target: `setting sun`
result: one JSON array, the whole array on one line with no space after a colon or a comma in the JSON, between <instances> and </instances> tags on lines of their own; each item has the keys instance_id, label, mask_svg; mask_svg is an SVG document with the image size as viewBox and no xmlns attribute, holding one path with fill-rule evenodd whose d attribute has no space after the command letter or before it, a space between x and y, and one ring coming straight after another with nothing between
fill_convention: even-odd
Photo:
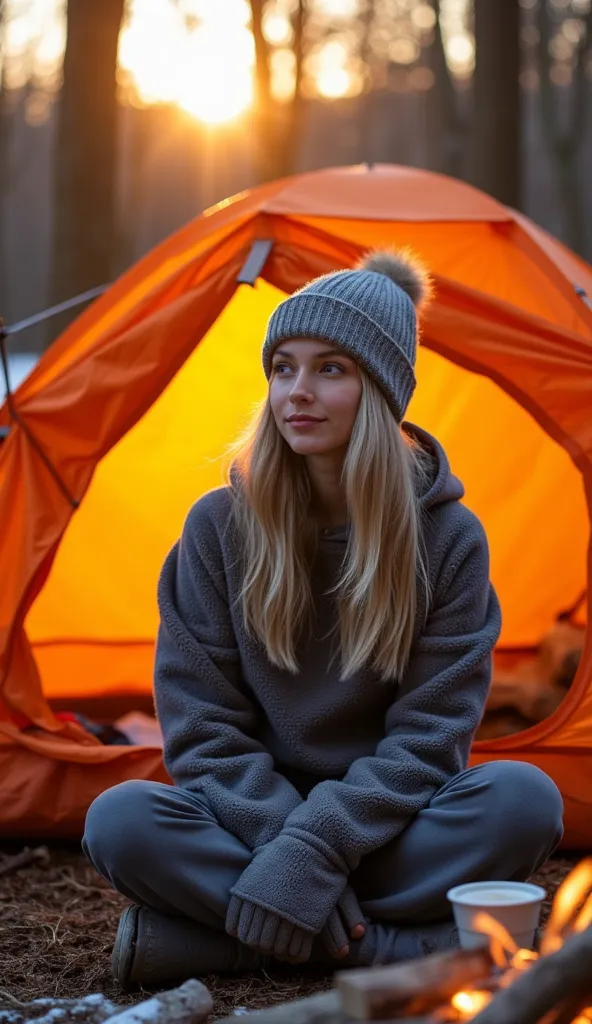
<instances>
[{"instance_id":1,"label":"setting sun","mask_svg":"<svg viewBox=\"0 0 592 1024\"><path fill-rule=\"evenodd\" d=\"M249 27L249 6L241 0L227 0L219 5L194 3L186 5L185 14L165 0L152 0L149 7L140 0L135 0L131 7L127 26L122 30L119 47L119 67L130 76L138 100L142 103L173 102L203 122L217 125L235 119L251 105L253 92L252 70L254 58L253 40Z\"/></svg>"},{"instance_id":2,"label":"setting sun","mask_svg":"<svg viewBox=\"0 0 592 1024\"><path fill-rule=\"evenodd\" d=\"M255 86L255 51L250 0L124 0L124 19L119 38L117 69L120 103L137 106L170 105L180 107L199 122L216 126L238 121L253 105ZM303 53L296 54L293 47L296 40L294 24L295 0L268 0L263 9L262 29L267 48L271 95L279 104L288 103L294 98L298 73L298 58L302 58L301 94L310 99L336 100L359 96L373 79L359 51L359 24L360 0L309 0L306 12L314 31L304 35ZM4 0L3 79L8 89L19 90L32 81L34 88L24 104L27 123L40 126L47 119L61 84L61 69L66 39L66 0ZM404 33L394 33L388 18L375 34L376 52L393 65L409 69L416 63L423 45L418 35L433 28L435 14L427 2L414 0ZM441 11L442 31L448 62L454 74L462 78L471 73L474 63L474 43L465 26L468 0L447 0ZM434 82L429 68L416 67L409 71L409 81L417 90L428 89Z\"/></svg>"}]
</instances>

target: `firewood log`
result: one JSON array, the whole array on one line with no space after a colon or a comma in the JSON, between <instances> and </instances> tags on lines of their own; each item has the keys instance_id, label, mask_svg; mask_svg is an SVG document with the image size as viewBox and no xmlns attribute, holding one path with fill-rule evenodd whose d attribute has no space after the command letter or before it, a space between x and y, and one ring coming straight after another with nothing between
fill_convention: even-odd
<instances>
[{"instance_id":1,"label":"firewood log","mask_svg":"<svg viewBox=\"0 0 592 1024\"><path fill-rule=\"evenodd\" d=\"M592 926L584 931L569 938L558 951L537 961L508 987L498 991L489 1005L474 1018L472 1024L527 1024L537 1024L547 1014L564 1003L567 997L572 998L577 1002L581 995L583 1004L592 999Z\"/></svg>"},{"instance_id":2,"label":"firewood log","mask_svg":"<svg viewBox=\"0 0 592 1024\"><path fill-rule=\"evenodd\" d=\"M113 1017L125 1008L112 1002L100 993L93 993L81 998L61 998L41 997L28 1002L23 1002L4 989L0 989L0 1024L23 1024L34 1020L36 1024L101 1024L109 1018ZM6 1009L2 1008L2 1004L7 1005Z\"/></svg>"},{"instance_id":3,"label":"firewood log","mask_svg":"<svg viewBox=\"0 0 592 1024\"><path fill-rule=\"evenodd\" d=\"M335 990L274 1006L239 1017L232 1015L217 1021L216 1024L234 1024L251 1016L253 1024L354 1024L353 1019L343 1013L338 992ZM434 1017L415 1016L411 1018L398 1018L396 1024L434 1024ZM115 1019L112 1024L118 1024Z\"/></svg>"},{"instance_id":4,"label":"firewood log","mask_svg":"<svg viewBox=\"0 0 592 1024\"><path fill-rule=\"evenodd\" d=\"M207 1019L213 1007L213 1002L210 992L204 984L195 979L190 979L178 988L158 993L151 999L130 1007L108 1019L103 1024L201 1024Z\"/></svg>"},{"instance_id":5,"label":"firewood log","mask_svg":"<svg viewBox=\"0 0 592 1024\"><path fill-rule=\"evenodd\" d=\"M470 950L455 950L393 965L368 969L337 972L335 980L341 999L341 1004L344 1014L358 1020L370 1020L409 1017L427 1012L450 999L458 990L484 981L489 978L493 965L489 950L483 947Z\"/></svg>"},{"instance_id":6,"label":"firewood log","mask_svg":"<svg viewBox=\"0 0 592 1024\"><path fill-rule=\"evenodd\" d=\"M209 990L199 981L192 979L178 988L159 993L152 998L130 1007L117 1006L101 994L92 994L80 999L60 999L42 998L25 1004L2 990L0 996L12 1009L0 1011L0 1020L20 1024L62 1024L133 1024L202 1024L210 1014L213 1004Z\"/></svg>"},{"instance_id":7,"label":"firewood log","mask_svg":"<svg viewBox=\"0 0 592 1024\"><path fill-rule=\"evenodd\" d=\"M232 1015L217 1021L217 1024L236 1024L240 1020L249 1017L254 1018L253 1024L345 1024L345 1020L341 1010L339 997L337 991L329 991L308 997L273 1006L260 1011L246 1014L242 1018Z\"/></svg>"},{"instance_id":8,"label":"firewood log","mask_svg":"<svg viewBox=\"0 0 592 1024\"><path fill-rule=\"evenodd\" d=\"M544 1024L571 1024L585 1008L588 1003L588 997L581 996L568 998L558 1005L551 1013L545 1017Z\"/></svg>"}]
</instances>

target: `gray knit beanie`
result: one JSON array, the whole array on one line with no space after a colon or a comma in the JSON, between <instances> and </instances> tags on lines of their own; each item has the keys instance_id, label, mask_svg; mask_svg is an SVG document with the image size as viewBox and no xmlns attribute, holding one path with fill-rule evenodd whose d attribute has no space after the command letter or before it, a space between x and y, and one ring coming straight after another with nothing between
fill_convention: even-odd
<instances>
[{"instance_id":1,"label":"gray knit beanie","mask_svg":"<svg viewBox=\"0 0 592 1024\"><path fill-rule=\"evenodd\" d=\"M330 341L356 360L381 387L398 422L402 421L416 384L414 371L417 341L417 310L430 294L430 279L420 263L408 254L376 251L366 256L357 269L334 272L315 279L282 302L270 317L262 352L263 367L268 381L271 375L272 353L281 340L307 338Z\"/></svg>"}]
</instances>

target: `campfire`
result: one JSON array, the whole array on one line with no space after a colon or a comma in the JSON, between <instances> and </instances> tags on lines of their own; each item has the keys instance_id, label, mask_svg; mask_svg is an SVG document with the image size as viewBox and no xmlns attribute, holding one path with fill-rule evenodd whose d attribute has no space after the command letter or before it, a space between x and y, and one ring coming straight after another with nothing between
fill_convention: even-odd
<instances>
[{"instance_id":1,"label":"campfire","mask_svg":"<svg viewBox=\"0 0 592 1024\"><path fill-rule=\"evenodd\" d=\"M557 892L548 923L536 951L519 948L503 926L486 913L478 914L474 929L490 937L482 948L439 954L396 966L338 973L336 983L344 1016L360 1020L388 1019L426 1024L456 1024L471 1021L475 1024L592 1024L592 858L586 858L574 869Z\"/></svg>"}]
</instances>

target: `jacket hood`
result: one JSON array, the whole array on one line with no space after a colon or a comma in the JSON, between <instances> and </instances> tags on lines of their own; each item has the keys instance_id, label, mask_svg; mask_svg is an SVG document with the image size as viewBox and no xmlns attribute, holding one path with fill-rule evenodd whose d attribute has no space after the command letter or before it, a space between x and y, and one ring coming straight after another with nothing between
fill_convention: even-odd
<instances>
[{"instance_id":1,"label":"jacket hood","mask_svg":"<svg viewBox=\"0 0 592 1024\"><path fill-rule=\"evenodd\" d=\"M448 501L459 500L464 496L465 492L462 482L452 473L446 453L439 442L429 433L416 425L405 422L402 427L408 435L413 438L430 454L433 467L433 474L421 498L422 509L426 510Z\"/></svg>"}]
</instances>

